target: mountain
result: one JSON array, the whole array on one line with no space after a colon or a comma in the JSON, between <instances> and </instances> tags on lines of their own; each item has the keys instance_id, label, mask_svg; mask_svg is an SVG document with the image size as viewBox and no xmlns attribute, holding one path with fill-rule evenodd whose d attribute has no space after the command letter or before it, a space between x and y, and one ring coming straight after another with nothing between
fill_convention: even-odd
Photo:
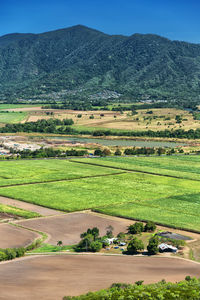
<instances>
[{"instance_id":1,"label":"mountain","mask_svg":"<svg viewBox=\"0 0 200 300\"><path fill-rule=\"evenodd\" d=\"M163 99L200 99L200 45L177 41L173 41L153 34L134 34L130 36L110 35L82 26L78 25L69 28L38 34L11 34L0 37L0 99L10 100L21 98L41 99L56 98L65 99L69 97L77 97L86 96L105 91L114 91L120 94L125 98L138 99L144 98Z\"/></svg>"}]
</instances>

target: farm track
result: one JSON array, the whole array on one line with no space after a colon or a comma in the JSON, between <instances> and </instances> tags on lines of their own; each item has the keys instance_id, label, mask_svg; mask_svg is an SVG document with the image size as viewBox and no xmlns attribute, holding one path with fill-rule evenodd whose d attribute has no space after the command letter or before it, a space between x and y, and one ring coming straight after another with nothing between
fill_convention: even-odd
<instances>
[{"instance_id":1,"label":"farm track","mask_svg":"<svg viewBox=\"0 0 200 300\"><path fill-rule=\"evenodd\" d=\"M41 215L46 217L49 216L63 214L64 212L52 209L34 204L33 204L19 200L14 199L6 197L0 196L0 203L3 204L8 205L22 209L29 211L38 213Z\"/></svg>"},{"instance_id":2,"label":"farm track","mask_svg":"<svg viewBox=\"0 0 200 300\"><path fill-rule=\"evenodd\" d=\"M19 186L32 185L38 184L53 183L65 181L72 181L77 180L90 178L103 177L107 176L116 175L124 174L128 173L128 171L124 171L124 172L113 173L109 174L105 174L89 176L84 176L75 178L67 179L60 179L56 180L44 181L35 182L25 183L13 184L0 186L0 189L3 188Z\"/></svg>"},{"instance_id":3,"label":"farm track","mask_svg":"<svg viewBox=\"0 0 200 300\"><path fill-rule=\"evenodd\" d=\"M128 172L139 173L151 175L160 176L171 178L187 180L194 181L200 181L200 179L196 179L188 178L172 175L163 174L151 172L139 170L130 169L117 167L113 166L97 164L86 162L77 161L73 160L70 160L70 162L78 163L83 164L91 165L101 167L110 168L118 170L127 171L123 173L127 173ZM114 173L113 175L115 175Z\"/></svg>"}]
</instances>

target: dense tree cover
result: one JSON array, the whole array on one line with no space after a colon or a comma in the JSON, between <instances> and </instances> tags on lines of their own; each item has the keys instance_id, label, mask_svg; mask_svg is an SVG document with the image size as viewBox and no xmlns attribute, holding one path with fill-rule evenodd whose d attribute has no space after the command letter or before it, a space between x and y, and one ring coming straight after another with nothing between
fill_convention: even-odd
<instances>
[{"instance_id":1,"label":"dense tree cover","mask_svg":"<svg viewBox=\"0 0 200 300\"><path fill-rule=\"evenodd\" d=\"M71 119L66 119L62 120L58 119L49 119L47 120L43 119L35 122L28 122L21 124L20 123L16 124L6 124L6 126L1 128L0 132L30 132L49 133L60 133L60 134L64 133L68 133L68 131L72 132L73 131L69 126L74 124L73 120Z\"/></svg>"},{"instance_id":2,"label":"dense tree cover","mask_svg":"<svg viewBox=\"0 0 200 300\"><path fill-rule=\"evenodd\" d=\"M123 284L118 283L114 284L108 289L103 290L96 292L90 292L85 295L71 297L69 296L64 297L63 300L117 300L121 299L142 300L147 300L151 299L158 300L162 299L165 300L171 299L186 300L195 300L200 299L200 280L195 278L190 278L190 276L186 276L186 280L175 283L171 283L164 280L154 284L142 285L144 284L133 284L135 285L127 284Z\"/></svg>"},{"instance_id":3,"label":"dense tree cover","mask_svg":"<svg viewBox=\"0 0 200 300\"><path fill-rule=\"evenodd\" d=\"M0 261L11 260L18 257L24 256L26 250L24 249L26 248L21 247L19 248L12 248L0 249Z\"/></svg>"},{"instance_id":4,"label":"dense tree cover","mask_svg":"<svg viewBox=\"0 0 200 300\"><path fill-rule=\"evenodd\" d=\"M55 150L52 148L42 148L32 151L28 149L26 150L15 150L11 148L10 151L13 154L15 154L19 157L23 159L26 158L43 158L58 157L77 156L83 156L88 154L87 150L77 150L73 149L64 151L59 150ZM7 157L8 159L10 158L8 157Z\"/></svg>"},{"instance_id":5,"label":"dense tree cover","mask_svg":"<svg viewBox=\"0 0 200 300\"><path fill-rule=\"evenodd\" d=\"M49 105L43 105L42 108L47 109L59 109L63 110L68 109L79 111L83 111L94 110L94 111L101 110L110 110L108 107L109 102L111 102L109 100L105 101L105 99L98 100L98 101L94 99L88 99L88 97L83 99L68 99L61 102L56 103L56 102L48 104Z\"/></svg>"},{"instance_id":6,"label":"dense tree cover","mask_svg":"<svg viewBox=\"0 0 200 300\"><path fill-rule=\"evenodd\" d=\"M182 138L191 139L199 139L200 137L200 129L195 129L197 130L192 129L188 130L189 131L182 129L171 130L165 129L167 130L154 131L150 130L142 131L124 131L104 130L100 130L92 132L93 136L119 136L138 137L150 137L169 138L177 138L184 139ZM82 134L86 134L83 130Z\"/></svg>"},{"instance_id":7,"label":"dense tree cover","mask_svg":"<svg viewBox=\"0 0 200 300\"><path fill-rule=\"evenodd\" d=\"M198 106L200 102L193 99L191 103L182 99L178 99L175 101L171 101L169 100L165 102L155 100L151 102L146 103L132 104L133 101L129 100L125 100L130 104L126 105L120 103L116 105L116 99L112 100L107 98L107 100L103 99L98 100L85 98L84 100L79 100L75 99L71 100L70 99L60 102L47 104L41 107L44 109L70 109L79 111L83 110L84 111L95 110L93 111L103 110L122 111L120 112L128 111L132 111L132 115L137 114L136 110L162 108L171 108L188 109L192 111L198 111ZM114 101L115 105L112 105Z\"/></svg>"},{"instance_id":8,"label":"dense tree cover","mask_svg":"<svg viewBox=\"0 0 200 300\"><path fill-rule=\"evenodd\" d=\"M111 36L80 25L73 27L41 34L13 34L0 37L0 98L10 101L20 98L30 98L34 97L38 99L53 98L63 99L72 96L76 98L80 95L84 97L91 96L96 92L99 96L105 88L119 93L126 99L165 99L199 99L200 89L199 83L200 69L200 45L171 40L152 34L134 34L130 36Z\"/></svg>"}]
</instances>

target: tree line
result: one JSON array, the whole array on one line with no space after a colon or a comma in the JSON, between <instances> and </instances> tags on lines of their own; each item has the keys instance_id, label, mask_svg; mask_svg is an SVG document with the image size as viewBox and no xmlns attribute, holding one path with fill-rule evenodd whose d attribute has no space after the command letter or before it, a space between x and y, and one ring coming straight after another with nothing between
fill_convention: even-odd
<instances>
[{"instance_id":1,"label":"tree line","mask_svg":"<svg viewBox=\"0 0 200 300\"><path fill-rule=\"evenodd\" d=\"M71 127L74 123L72 119L59 120L60 119L50 119L46 120L42 119L35 122L28 122L21 124L6 124L5 127L0 128L1 133L31 132L48 133L60 134L79 135L77 134L86 135L93 135L94 137L113 136L141 137L153 137L163 138L196 139L200 139L200 129L196 129L184 130L185 129L167 130L169 129L155 131L151 130L143 131L126 131L104 130L94 130L94 131L86 129L82 130L78 130Z\"/></svg>"},{"instance_id":2,"label":"tree line","mask_svg":"<svg viewBox=\"0 0 200 300\"><path fill-rule=\"evenodd\" d=\"M199 290L200 283L200 279L194 278L189 277L191 276L186 276L184 280L179 282L173 283L167 282L163 279L157 283L144 285L143 280L139 280L134 283L136 284L116 283L112 284L110 288L102 290L95 292L91 292L87 294L79 296L65 296L62 300L98 300L107 299L111 300L122 299L141 300L154 299L172 299L189 300L193 300L200 299L200 288Z\"/></svg>"},{"instance_id":3,"label":"tree line","mask_svg":"<svg viewBox=\"0 0 200 300\"><path fill-rule=\"evenodd\" d=\"M78 150L72 149L63 151L59 150L60 149L55 150L52 148L42 148L32 151L28 149L26 150L16 150L11 148L10 151L10 153L15 154L19 157L23 159L28 158L43 158L58 157L77 156L83 156L88 154L87 150Z\"/></svg>"}]
</instances>

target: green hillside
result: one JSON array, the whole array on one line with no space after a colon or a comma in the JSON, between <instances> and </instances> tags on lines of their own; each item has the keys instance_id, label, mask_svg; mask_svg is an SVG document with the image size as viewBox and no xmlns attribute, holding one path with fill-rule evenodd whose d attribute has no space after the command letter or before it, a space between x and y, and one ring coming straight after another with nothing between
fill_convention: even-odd
<instances>
[{"instance_id":1,"label":"green hillside","mask_svg":"<svg viewBox=\"0 0 200 300\"><path fill-rule=\"evenodd\" d=\"M51 98L67 99L71 97L87 97L106 90L118 92L125 99L138 99L150 97L154 99L187 99L198 100L200 92L200 45L170 40L156 35L149 34L145 35L137 34L130 36L113 36L79 25L70 28L39 34L13 34L0 37L0 99L10 100L29 97L40 99Z\"/></svg>"}]
</instances>

